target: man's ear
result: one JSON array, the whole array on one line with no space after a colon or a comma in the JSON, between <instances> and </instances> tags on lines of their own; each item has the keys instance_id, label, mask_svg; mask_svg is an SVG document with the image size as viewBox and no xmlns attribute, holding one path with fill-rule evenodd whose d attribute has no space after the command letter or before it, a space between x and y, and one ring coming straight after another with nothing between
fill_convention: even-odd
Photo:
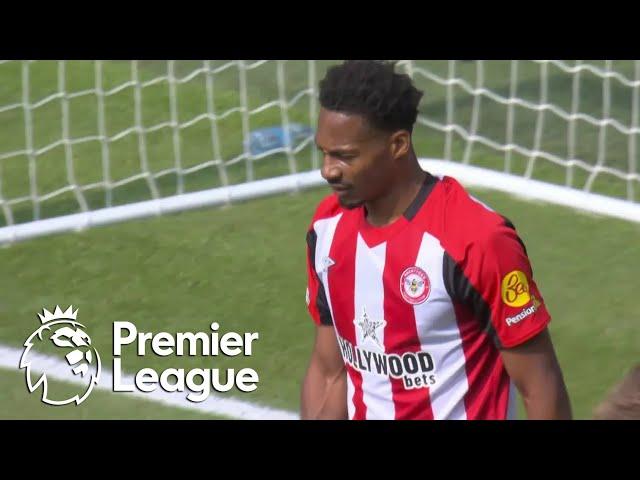
<instances>
[{"instance_id":1,"label":"man's ear","mask_svg":"<svg viewBox=\"0 0 640 480\"><path fill-rule=\"evenodd\" d=\"M400 130L395 132L391 135L389 139L392 156L394 160L405 156L409 153L411 146L411 134L406 130Z\"/></svg>"}]
</instances>

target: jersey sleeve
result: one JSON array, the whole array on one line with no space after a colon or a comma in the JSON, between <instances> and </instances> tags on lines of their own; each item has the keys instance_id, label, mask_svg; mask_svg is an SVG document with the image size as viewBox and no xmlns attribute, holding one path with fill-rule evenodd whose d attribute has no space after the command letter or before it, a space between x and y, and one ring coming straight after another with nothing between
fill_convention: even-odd
<instances>
[{"instance_id":1,"label":"jersey sleeve","mask_svg":"<svg viewBox=\"0 0 640 480\"><path fill-rule=\"evenodd\" d=\"M483 241L471 246L469 250L465 269L470 277L481 298L482 309L486 312L487 308L491 325L502 347L513 347L523 343L532 338L545 329L551 319L541 294L533 278L532 268L524 245L513 228L504 225L497 228ZM480 303L475 302L471 307L477 309Z\"/></svg>"},{"instance_id":2,"label":"jersey sleeve","mask_svg":"<svg viewBox=\"0 0 640 480\"><path fill-rule=\"evenodd\" d=\"M317 235L311 226L307 233L307 253L306 257L307 269L307 279L306 300L307 308L312 318L316 325L332 325L333 321L329 310L324 287L317 273L315 266L315 256L317 239Z\"/></svg>"}]
</instances>

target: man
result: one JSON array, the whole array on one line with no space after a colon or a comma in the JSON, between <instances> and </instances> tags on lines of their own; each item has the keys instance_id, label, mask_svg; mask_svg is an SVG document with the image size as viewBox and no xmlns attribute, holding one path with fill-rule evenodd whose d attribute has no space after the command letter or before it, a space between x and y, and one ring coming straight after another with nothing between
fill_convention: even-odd
<instances>
[{"instance_id":1,"label":"man","mask_svg":"<svg viewBox=\"0 0 640 480\"><path fill-rule=\"evenodd\" d=\"M593 418L596 420L640 420L640 364L637 364L627 372L622 381L614 386L603 401L595 409Z\"/></svg>"},{"instance_id":2,"label":"man","mask_svg":"<svg viewBox=\"0 0 640 480\"><path fill-rule=\"evenodd\" d=\"M316 325L315 343L301 393L301 418L310 419L514 419L516 387L522 395L529 419L570 419L572 414L564 381L547 328L550 318L533 278L526 251L512 224L474 199L451 177L438 178L421 170L412 143L412 131L422 93L414 87L409 77L395 73L393 64L374 61L349 61L330 69L320 84L320 104L316 142L323 155L322 175L335 192L319 204L308 231L308 309Z\"/></svg>"}]
</instances>

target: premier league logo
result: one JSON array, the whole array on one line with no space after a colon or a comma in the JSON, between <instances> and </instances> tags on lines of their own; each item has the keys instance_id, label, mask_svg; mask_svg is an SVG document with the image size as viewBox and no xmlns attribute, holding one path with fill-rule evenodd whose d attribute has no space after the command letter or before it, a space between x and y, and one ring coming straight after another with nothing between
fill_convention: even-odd
<instances>
[{"instance_id":1,"label":"premier league logo","mask_svg":"<svg viewBox=\"0 0 640 480\"><path fill-rule=\"evenodd\" d=\"M26 369L26 377L28 390L32 393L42 385L42 402L51 405L64 405L74 402L78 405L85 400L99 381L101 366L100 358L85 330L85 326L77 322L77 309L74 311L71 305L65 312L57 305L53 313L44 308L43 313L38 315L42 325L29 336L24 345L25 349L20 361L19 368ZM54 347L59 356L65 360L69 368L64 372L69 380L76 378L82 381L76 382L78 389L74 396L59 397L50 391L47 374L49 363L47 357L39 358L35 350L46 345ZM39 375L35 374L34 369L44 372Z\"/></svg>"}]
</instances>

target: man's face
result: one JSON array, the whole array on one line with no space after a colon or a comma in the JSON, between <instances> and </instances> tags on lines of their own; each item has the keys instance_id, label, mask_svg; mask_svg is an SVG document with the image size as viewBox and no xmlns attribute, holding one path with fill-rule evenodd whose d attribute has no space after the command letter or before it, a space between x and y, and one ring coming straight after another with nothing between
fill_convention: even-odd
<instances>
[{"instance_id":1,"label":"man's face","mask_svg":"<svg viewBox=\"0 0 640 480\"><path fill-rule=\"evenodd\" d=\"M362 116L340 113L322 108L320 111L316 136L317 147L323 152L322 176L334 190L342 206L346 208L354 208L383 195L393 179L394 165L389 142L389 135L372 128Z\"/></svg>"}]
</instances>

